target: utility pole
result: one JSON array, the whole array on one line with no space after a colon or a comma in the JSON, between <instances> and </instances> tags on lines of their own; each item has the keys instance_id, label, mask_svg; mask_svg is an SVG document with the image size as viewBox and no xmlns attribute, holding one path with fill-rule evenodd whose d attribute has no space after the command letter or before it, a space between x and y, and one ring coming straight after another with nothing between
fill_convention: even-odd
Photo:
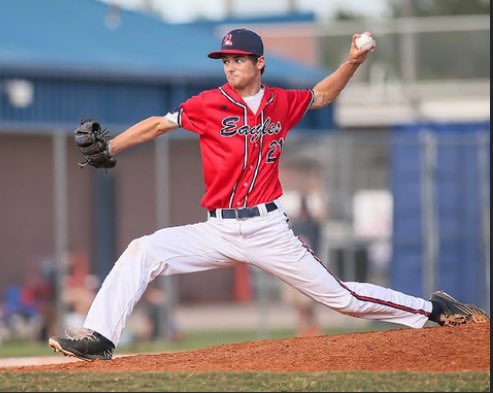
<instances>
[{"instance_id":1,"label":"utility pole","mask_svg":"<svg viewBox=\"0 0 493 393\"><path fill-rule=\"evenodd\" d=\"M414 0L405 0L404 2L403 9L404 23L402 27L401 40L401 68L403 83L404 93L412 112L413 120L417 121L421 118L420 109L420 100L417 94L416 86L417 76L416 68L417 60L416 40L414 24L416 23L414 17L416 16L416 12Z\"/></svg>"}]
</instances>

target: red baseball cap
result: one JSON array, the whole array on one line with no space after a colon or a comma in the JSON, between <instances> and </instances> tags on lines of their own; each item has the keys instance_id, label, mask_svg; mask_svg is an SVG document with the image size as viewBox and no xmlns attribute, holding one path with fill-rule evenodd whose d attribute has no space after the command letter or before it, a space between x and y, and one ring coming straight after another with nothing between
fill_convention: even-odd
<instances>
[{"instance_id":1,"label":"red baseball cap","mask_svg":"<svg viewBox=\"0 0 493 393\"><path fill-rule=\"evenodd\" d=\"M223 38L221 48L220 50L211 52L207 55L210 59L219 59L226 55L234 54L245 55L252 55L263 56L264 49L261 37L253 31L243 28L235 29L226 34Z\"/></svg>"}]
</instances>

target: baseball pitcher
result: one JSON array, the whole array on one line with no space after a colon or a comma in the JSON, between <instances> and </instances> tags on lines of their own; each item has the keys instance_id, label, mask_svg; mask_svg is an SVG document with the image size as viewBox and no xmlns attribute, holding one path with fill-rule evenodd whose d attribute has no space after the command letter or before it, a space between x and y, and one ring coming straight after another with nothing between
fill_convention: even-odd
<instances>
[{"instance_id":1,"label":"baseball pitcher","mask_svg":"<svg viewBox=\"0 0 493 393\"><path fill-rule=\"evenodd\" d=\"M205 189L201 204L208 214L207 221L183 226L164 228L131 241L103 282L89 310L83 326L66 332L68 337L51 337L48 345L56 351L85 360L111 359L127 320L150 282L160 275L170 275L229 267L238 263L251 264L277 277L312 299L338 312L358 318L384 321L421 329L428 320L444 325L488 321L489 317L477 307L460 303L443 292L434 292L429 300L412 296L390 289L366 283L340 281L294 234L279 199L283 192L278 174L281 155L289 133L308 111L324 107L333 102L374 48L358 48L354 42L361 34L353 34L347 60L312 88L301 90L288 90L262 84L262 75L267 62L261 37L252 31L240 27L225 34L220 50L209 53L208 57L222 62L227 83L191 97L174 109L163 115L148 117L110 140L97 121L91 120L82 123L75 131L75 140L84 158L80 165L108 169L114 167L119 153L136 145L148 142L174 129L181 128L198 134L202 158Z\"/></svg>"}]
</instances>

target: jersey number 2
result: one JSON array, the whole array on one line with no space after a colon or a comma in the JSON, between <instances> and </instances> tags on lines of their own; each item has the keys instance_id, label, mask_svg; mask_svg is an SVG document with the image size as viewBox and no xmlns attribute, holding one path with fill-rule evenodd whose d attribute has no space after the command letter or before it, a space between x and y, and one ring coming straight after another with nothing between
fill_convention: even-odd
<instances>
[{"instance_id":1,"label":"jersey number 2","mask_svg":"<svg viewBox=\"0 0 493 393\"><path fill-rule=\"evenodd\" d=\"M284 140L283 138L280 139L271 141L269 145L269 151L268 151L266 159L266 163L271 163L275 162L275 161L281 153L282 151Z\"/></svg>"}]
</instances>

